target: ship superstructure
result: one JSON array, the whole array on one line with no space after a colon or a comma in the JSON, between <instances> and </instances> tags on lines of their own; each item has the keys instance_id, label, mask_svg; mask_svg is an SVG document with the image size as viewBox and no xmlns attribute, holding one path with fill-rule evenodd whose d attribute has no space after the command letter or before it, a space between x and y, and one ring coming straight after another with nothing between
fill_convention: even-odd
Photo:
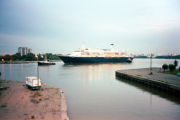
<instances>
[{"instance_id":1,"label":"ship superstructure","mask_svg":"<svg viewBox=\"0 0 180 120\"><path fill-rule=\"evenodd\" d=\"M116 62L126 62L128 58L129 58L131 57L127 56L126 52L117 52L119 51L114 49L114 44L112 44L110 45L110 49L98 49L100 48L94 49L88 48L84 46L84 41L82 47L82 48L74 50L74 52L72 54L68 55L59 55L57 56L61 58L64 63L99 63ZM131 59L133 59L132 56Z\"/></svg>"}]
</instances>

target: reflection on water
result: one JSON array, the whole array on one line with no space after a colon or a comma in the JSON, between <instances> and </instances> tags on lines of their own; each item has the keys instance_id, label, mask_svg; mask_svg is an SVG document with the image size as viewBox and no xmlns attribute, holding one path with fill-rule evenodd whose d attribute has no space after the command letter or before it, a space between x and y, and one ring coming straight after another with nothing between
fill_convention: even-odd
<instances>
[{"instance_id":1,"label":"reflection on water","mask_svg":"<svg viewBox=\"0 0 180 120\"><path fill-rule=\"evenodd\" d=\"M116 66L121 66L121 69L125 69L126 64L127 65L131 65L133 63L108 63L100 64L96 63L98 64L64 64L63 67L68 68L81 68L81 70L86 69L88 72L83 71L79 72L77 70L77 76L75 77L81 76L79 77L83 77L83 81L84 79L88 79L89 81L90 84L93 79L95 81L102 80L103 77L108 77L106 76L113 78L114 78L114 68L116 68ZM109 74L110 70L112 73L113 74ZM105 72L106 70L108 73L107 75Z\"/></svg>"},{"instance_id":2,"label":"reflection on water","mask_svg":"<svg viewBox=\"0 0 180 120\"><path fill-rule=\"evenodd\" d=\"M49 67L51 67L46 65L44 66L36 66L39 67L39 71L41 71L42 68L43 70L43 72L47 74L43 74L45 78L48 78L48 74L46 73L49 73ZM40 72L39 75L40 79L42 76Z\"/></svg>"},{"instance_id":3,"label":"reflection on water","mask_svg":"<svg viewBox=\"0 0 180 120\"><path fill-rule=\"evenodd\" d=\"M157 88L154 88L150 86L143 84L142 84L138 82L133 81L122 78L116 77L117 80L121 80L120 81L132 86L133 86L144 92L147 92L153 95L155 95L168 100L175 103L180 105L180 96L178 94L174 94L171 92Z\"/></svg>"},{"instance_id":4,"label":"reflection on water","mask_svg":"<svg viewBox=\"0 0 180 120\"><path fill-rule=\"evenodd\" d=\"M174 95L157 89L144 86L140 84L127 81L122 79L118 81L115 77L115 71L118 70L125 69L146 68L150 66L150 59L134 59L132 63L122 63L94 64L65 64L62 62L56 62L56 65L50 66L39 66L39 75L43 83L52 85L60 88L64 90L66 94L67 100L67 104L69 116L71 120L88 120L86 119L95 120L117 120L121 119L130 120L142 120L153 120L180 120L180 107L179 96ZM28 64L0 64L0 70L2 74L1 78L8 80L20 80L25 81L25 76L37 76L37 63L30 63ZM174 60L161 59L157 59L153 61L153 67L161 67L165 63L169 64ZM180 63L179 59L178 62Z\"/></svg>"},{"instance_id":5,"label":"reflection on water","mask_svg":"<svg viewBox=\"0 0 180 120\"><path fill-rule=\"evenodd\" d=\"M36 72L37 74L37 68L36 70L37 66L35 69L36 64L0 64L0 72L2 72L2 74L1 78L7 80L17 80L24 81L26 76L35 76L38 75L34 73Z\"/></svg>"}]
</instances>

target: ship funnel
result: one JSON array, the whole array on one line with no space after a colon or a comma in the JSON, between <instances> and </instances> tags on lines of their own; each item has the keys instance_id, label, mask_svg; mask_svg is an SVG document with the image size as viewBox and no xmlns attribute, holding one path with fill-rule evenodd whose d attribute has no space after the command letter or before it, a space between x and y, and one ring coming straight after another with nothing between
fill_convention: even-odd
<instances>
[{"instance_id":1,"label":"ship funnel","mask_svg":"<svg viewBox=\"0 0 180 120\"><path fill-rule=\"evenodd\" d=\"M112 44L110 45L111 51L114 51L114 44Z\"/></svg>"},{"instance_id":2,"label":"ship funnel","mask_svg":"<svg viewBox=\"0 0 180 120\"><path fill-rule=\"evenodd\" d=\"M82 49L83 51L85 48L84 43L86 42L83 42Z\"/></svg>"}]
</instances>

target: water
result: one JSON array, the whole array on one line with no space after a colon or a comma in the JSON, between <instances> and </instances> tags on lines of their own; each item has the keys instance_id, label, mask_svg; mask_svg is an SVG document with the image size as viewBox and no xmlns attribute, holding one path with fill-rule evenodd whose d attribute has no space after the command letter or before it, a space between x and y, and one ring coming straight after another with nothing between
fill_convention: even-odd
<instances>
[{"instance_id":1,"label":"water","mask_svg":"<svg viewBox=\"0 0 180 120\"><path fill-rule=\"evenodd\" d=\"M115 74L116 70L126 69L145 68L150 67L150 59L134 59L132 63L101 64L86 64L66 65L62 62L56 62L56 65L46 66L39 66L39 75L43 83L52 85L60 88L65 91L66 95L68 109L68 113L71 120L136 120L180 120L180 96L174 95L170 93L136 83L137 82L128 81L124 79L116 79ZM16 80L25 81L25 76L37 76L37 63L30 63L28 64L0 64L0 72L2 72L1 79L8 80ZM161 59L152 59L152 67L161 67L165 63L170 64L175 60ZM180 64L180 60L178 60L179 65Z\"/></svg>"}]
</instances>

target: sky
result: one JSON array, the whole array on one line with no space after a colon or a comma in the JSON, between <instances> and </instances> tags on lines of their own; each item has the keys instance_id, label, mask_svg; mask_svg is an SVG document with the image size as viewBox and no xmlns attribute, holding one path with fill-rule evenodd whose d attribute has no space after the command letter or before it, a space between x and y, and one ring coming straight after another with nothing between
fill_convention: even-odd
<instances>
[{"instance_id":1,"label":"sky","mask_svg":"<svg viewBox=\"0 0 180 120\"><path fill-rule=\"evenodd\" d=\"M180 54L180 0L0 0L0 55L9 54L14 54L18 52L18 47L26 47L31 48L33 53L71 54L76 49L82 47L82 43L85 42L85 46L94 49L100 48L101 49L110 49L110 44L114 44L115 49L121 52L121 51L126 50L127 54L138 54L142 53L146 54L150 53L161 54L166 54L171 53L176 54Z\"/></svg>"}]
</instances>

